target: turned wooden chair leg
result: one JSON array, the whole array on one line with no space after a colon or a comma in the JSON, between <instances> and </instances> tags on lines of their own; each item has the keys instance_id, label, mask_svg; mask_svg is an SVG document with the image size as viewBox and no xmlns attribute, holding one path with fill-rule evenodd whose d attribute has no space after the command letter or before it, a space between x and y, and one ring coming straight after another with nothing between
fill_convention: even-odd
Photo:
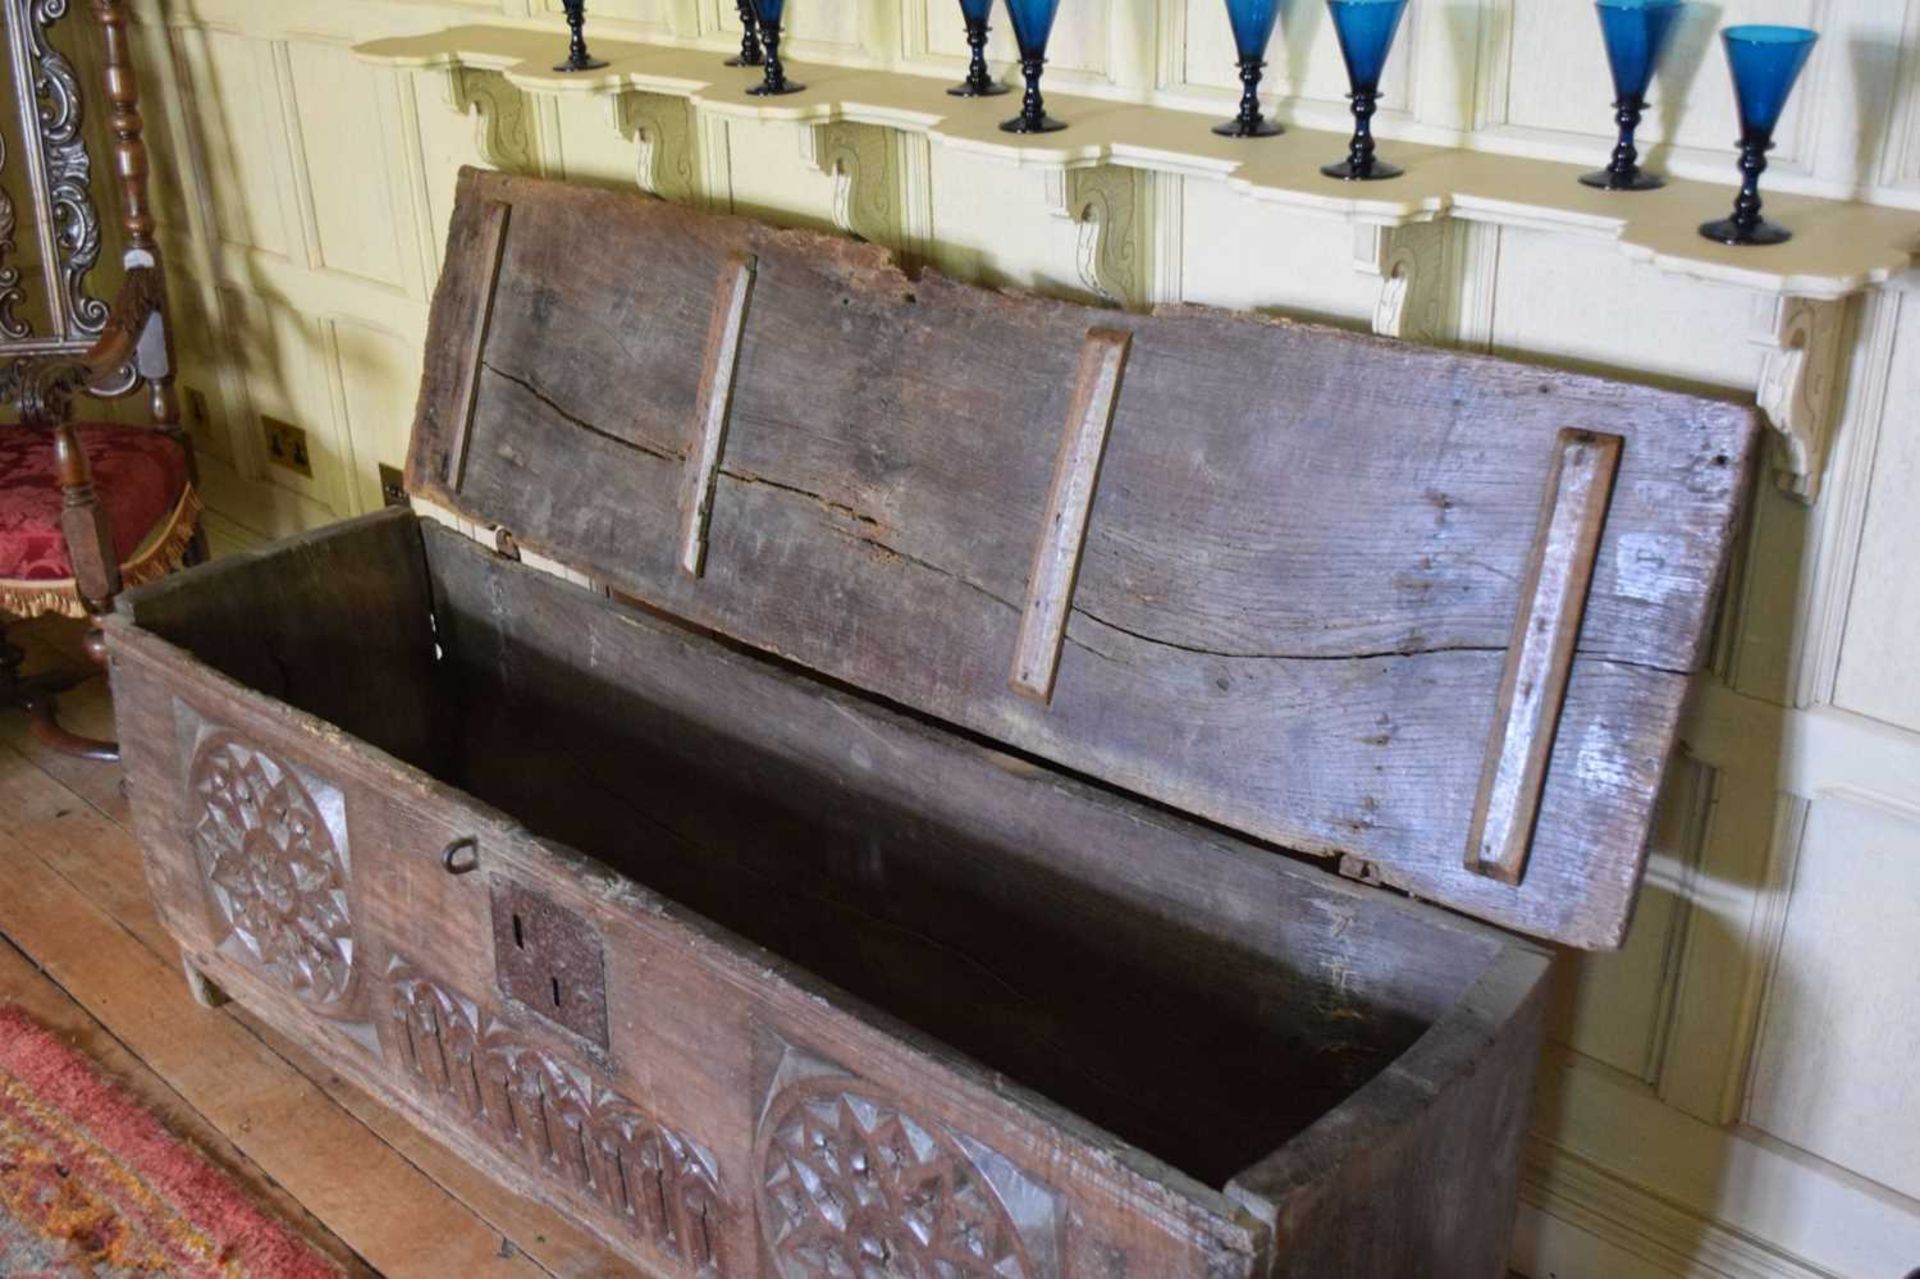
<instances>
[{"instance_id":1,"label":"turned wooden chair leg","mask_svg":"<svg viewBox=\"0 0 1920 1279\"><path fill-rule=\"evenodd\" d=\"M117 743L88 738L70 732L59 724L55 716L55 697L79 681L70 676L53 674L24 678L18 673L25 657L18 648L0 639L0 704L10 705L26 712L31 732L43 745L57 752L102 762L117 762L120 757ZM104 660L104 650L95 657L97 630L89 635L87 643L89 656L99 663Z\"/></svg>"},{"instance_id":2,"label":"turned wooden chair leg","mask_svg":"<svg viewBox=\"0 0 1920 1279\"><path fill-rule=\"evenodd\" d=\"M107 662L105 640L96 618L110 608L122 585L108 518L93 488L90 464L70 425L63 423L55 429L55 461L64 498L62 527L81 597L96 620L82 644L89 659L104 672ZM14 700L28 711L33 736L48 748L61 753L102 762L119 762L120 752L117 742L83 737L62 727L55 717L54 694L64 689L54 683L29 687L22 685Z\"/></svg>"},{"instance_id":3,"label":"turned wooden chair leg","mask_svg":"<svg viewBox=\"0 0 1920 1279\"><path fill-rule=\"evenodd\" d=\"M99 762L115 763L120 761L121 755L117 742L88 738L65 729L55 719L54 694L42 691L26 694L21 701L29 716L30 729L36 739L50 749L60 753Z\"/></svg>"}]
</instances>

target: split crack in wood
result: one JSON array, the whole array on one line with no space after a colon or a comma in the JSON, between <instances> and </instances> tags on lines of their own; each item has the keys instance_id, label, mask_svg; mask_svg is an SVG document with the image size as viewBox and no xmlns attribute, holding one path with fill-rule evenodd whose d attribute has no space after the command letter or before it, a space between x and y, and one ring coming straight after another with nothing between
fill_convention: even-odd
<instances>
[{"instance_id":1,"label":"split crack in wood","mask_svg":"<svg viewBox=\"0 0 1920 1279\"><path fill-rule=\"evenodd\" d=\"M1217 650L1161 638L1119 625L1079 605L1074 605L1073 612L1115 632L1143 642L1201 656L1232 660L1320 661L1352 661L1451 653L1505 653L1506 647L1497 645L1466 645L1414 647L1346 653L1253 652Z\"/></svg>"},{"instance_id":2,"label":"split crack in wood","mask_svg":"<svg viewBox=\"0 0 1920 1279\"><path fill-rule=\"evenodd\" d=\"M610 442L664 461L681 462L684 455L665 446L621 436L574 415L552 399L532 380L506 371L483 359L480 366L484 370L522 389L571 425Z\"/></svg>"},{"instance_id":3,"label":"split crack in wood","mask_svg":"<svg viewBox=\"0 0 1920 1279\"><path fill-rule=\"evenodd\" d=\"M749 473L736 471L723 466L719 470L720 475L740 483L765 487L804 498L830 513L876 528L883 527L882 522L850 505L835 500L800 486Z\"/></svg>"}]
</instances>

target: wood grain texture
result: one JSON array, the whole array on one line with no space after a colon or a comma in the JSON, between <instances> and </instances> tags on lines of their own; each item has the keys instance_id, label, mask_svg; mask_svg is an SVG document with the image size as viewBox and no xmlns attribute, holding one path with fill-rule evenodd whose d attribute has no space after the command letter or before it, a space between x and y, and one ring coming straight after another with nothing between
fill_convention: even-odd
<instances>
[{"instance_id":1,"label":"wood grain texture","mask_svg":"<svg viewBox=\"0 0 1920 1279\"><path fill-rule=\"evenodd\" d=\"M386 508L327 530L295 537L273 547L230 555L197 571L195 577L162 579L129 599L128 612L151 632L192 648L204 662L243 683L335 722L347 723L368 742L411 758L433 757L434 643L425 561L410 513ZM335 659L343 650L360 654L361 666L344 670ZM290 613L283 601L306 600L307 608Z\"/></svg>"},{"instance_id":2,"label":"wood grain texture","mask_svg":"<svg viewBox=\"0 0 1920 1279\"><path fill-rule=\"evenodd\" d=\"M1511 885L1521 882L1541 802L1546 773L1558 733L1564 696L1619 462L1620 437L1564 430L1559 436L1535 545L1522 591L1523 608L1517 616L1501 684L1466 856L1468 868Z\"/></svg>"},{"instance_id":3,"label":"wood grain texture","mask_svg":"<svg viewBox=\"0 0 1920 1279\"><path fill-rule=\"evenodd\" d=\"M471 303L473 310L467 326L467 338L458 367L459 387L457 391L457 431L449 451L446 476L448 485L457 493L464 479L466 453L481 380L481 363L491 322L500 269L512 208L506 202L489 202L483 211L479 231L477 272Z\"/></svg>"},{"instance_id":4,"label":"wood grain texture","mask_svg":"<svg viewBox=\"0 0 1920 1279\"><path fill-rule=\"evenodd\" d=\"M1014 690L1044 703L1051 699L1081 563L1095 491L1122 382L1131 336L1125 332L1095 329L1087 334L1030 573L1011 677Z\"/></svg>"},{"instance_id":5,"label":"wood grain texture","mask_svg":"<svg viewBox=\"0 0 1920 1279\"><path fill-rule=\"evenodd\" d=\"M1504 1274L1532 1103L1531 1078L1539 1050L1544 999L1536 971L1516 954L1489 966L1481 981L1427 1037L1300 1139L1235 1179L1228 1191L1290 1243L1276 1253L1275 1279L1319 1279L1323 1276L1420 1276L1424 1279L1483 1279Z\"/></svg>"},{"instance_id":6,"label":"wood grain texture","mask_svg":"<svg viewBox=\"0 0 1920 1279\"><path fill-rule=\"evenodd\" d=\"M724 452L733 399L733 388L756 265L755 259L745 254L730 254L720 272L701 379L697 413L681 505L685 521L681 539L680 566L689 576L698 578L703 572L715 484Z\"/></svg>"},{"instance_id":7,"label":"wood grain texture","mask_svg":"<svg viewBox=\"0 0 1920 1279\"><path fill-rule=\"evenodd\" d=\"M523 544L654 606L965 728L1291 849L1343 859L1351 871L1506 925L1586 947L1618 945L1637 882L1654 796L1689 671L1697 665L1756 438L1750 410L1689 396L1299 326L1191 310L1136 318L902 274L880 249L600 192L477 173L466 175L435 315L410 481L427 497L513 529ZM1461 861L1556 436L1565 427L1618 433L1627 445L1575 655L1525 882L1512 887L1468 871ZM1052 702L1043 707L1008 685L1035 546L1085 333L1098 326L1131 333L1130 355L1094 502ZM686 422L695 418L713 280L730 252L760 260L739 370L705 573L695 584L676 567ZM515 204L465 489L456 496L441 482L454 413L437 352L463 345L481 205L492 199Z\"/></svg>"}]
</instances>

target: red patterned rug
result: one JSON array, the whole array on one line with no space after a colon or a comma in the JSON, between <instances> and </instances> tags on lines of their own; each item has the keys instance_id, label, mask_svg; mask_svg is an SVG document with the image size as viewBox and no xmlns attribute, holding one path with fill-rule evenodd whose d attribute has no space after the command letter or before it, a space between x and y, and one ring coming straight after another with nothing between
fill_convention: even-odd
<instances>
[{"instance_id":1,"label":"red patterned rug","mask_svg":"<svg viewBox=\"0 0 1920 1279\"><path fill-rule=\"evenodd\" d=\"M163 1128L155 1116L97 1073L91 1062L11 1006L0 1005L0 1275L16 1279L128 1279L161 1275L197 1279L338 1279L339 1271L257 1207L240 1187Z\"/></svg>"}]
</instances>

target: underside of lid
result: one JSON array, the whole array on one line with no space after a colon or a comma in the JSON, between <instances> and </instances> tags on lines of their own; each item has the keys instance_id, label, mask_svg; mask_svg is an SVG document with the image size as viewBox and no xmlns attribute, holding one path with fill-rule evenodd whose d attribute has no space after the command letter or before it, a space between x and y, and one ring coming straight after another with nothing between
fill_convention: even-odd
<instances>
[{"instance_id":1,"label":"underside of lid","mask_svg":"<svg viewBox=\"0 0 1920 1279\"><path fill-rule=\"evenodd\" d=\"M412 489L650 606L1071 770L1505 926L1586 948L1619 945L1637 890L1652 813L1689 673L1697 667L1757 436L1752 410L1698 397L1197 308L1144 316L992 292L901 270L877 247L597 190L470 171L463 175L430 335L408 478Z\"/></svg>"}]
</instances>

